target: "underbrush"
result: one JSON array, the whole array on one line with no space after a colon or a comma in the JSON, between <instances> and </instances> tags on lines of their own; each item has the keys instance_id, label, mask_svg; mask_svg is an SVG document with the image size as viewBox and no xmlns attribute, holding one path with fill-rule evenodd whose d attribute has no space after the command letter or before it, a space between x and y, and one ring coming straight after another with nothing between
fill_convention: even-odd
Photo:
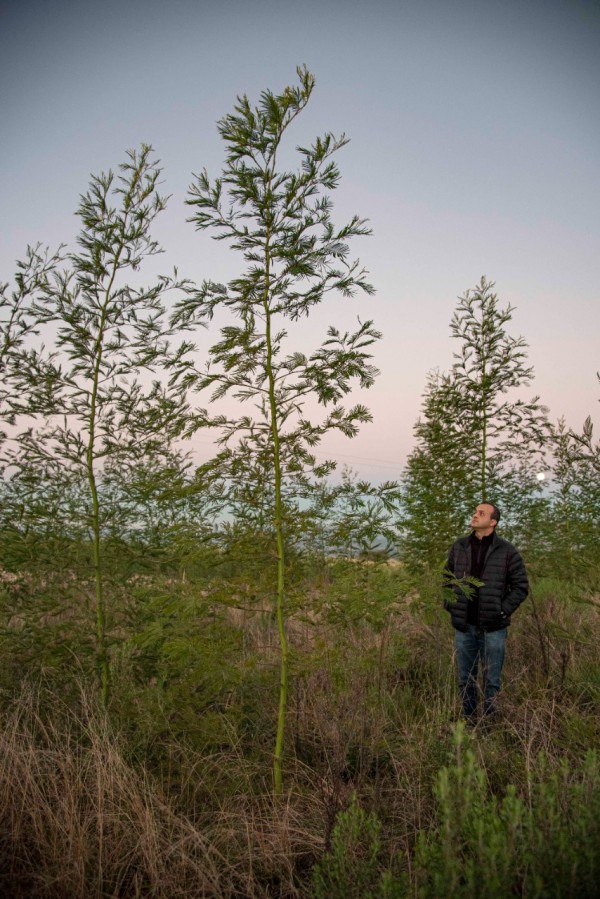
<instances>
[{"instance_id":1,"label":"underbrush","mask_svg":"<svg viewBox=\"0 0 600 899\"><path fill-rule=\"evenodd\" d=\"M554 583L541 584L511 625L499 721L466 733L459 723L450 625L443 613L422 607L407 593L400 573L370 575L370 614L360 619L356 595L349 611L344 605L345 592L352 592L352 575L346 571L313 611L305 609L288 620L292 672L287 721L284 796L274 800L271 767L277 700L278 655L274 624L266 611L211 607L204 594L177 607L145 592L143 615L113 650L113 698L107 713L98 706L93 682L82 669L51 668L42 649L35 655L47 666L23 672L17 655L28 635L21 629L13 645L5 627L1 647L5 657L0 736L0 891L2 895L49 897L300 897L593 896L600 873L600 707L599 618L595 606L571 602Z\"/></svg>"}]
</instances>

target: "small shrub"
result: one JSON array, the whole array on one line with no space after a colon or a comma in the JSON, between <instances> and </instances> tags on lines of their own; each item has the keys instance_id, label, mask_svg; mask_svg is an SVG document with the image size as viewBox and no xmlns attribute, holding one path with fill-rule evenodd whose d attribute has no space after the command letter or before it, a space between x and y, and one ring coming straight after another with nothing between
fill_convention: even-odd
<instances>
[{"instance_id":1,"label":"small shrub","mask_svg":"<svg viewBox=\"0 0 600 899\"><path fill-rule=\"evenodd\" d=\"M502 800L490 793L485 772L477 761L461 724L455 730L456 763L440 770L435 792L438 806L438 822L432 833L420 832L415 855L416 885L420 899L436 899L440 896L504 899L512 894L541 899L561 899L566 896L596 897L600 870L600 769L596 753L588 752L578 777L572 776L566 763L556 771L549 771L542 758L536 780L531 786L529 802L518 796L515 786L509 784Z\"/></svg>"},{"instance_id":2,"label":"small shrub","mask_svg":"<svg viewBox=\"0 0 600 899\"><path fill-rule=\"evenodd\" d=\"M332 836L331 847L322 860L313 868L313 887L315 899L372 899L381 896L380 884L381 878L378 862L381 846L381 825L375 813L366 813L360 806L354 792L349 808L338 815Z\"/></svg>"}]
</instances>

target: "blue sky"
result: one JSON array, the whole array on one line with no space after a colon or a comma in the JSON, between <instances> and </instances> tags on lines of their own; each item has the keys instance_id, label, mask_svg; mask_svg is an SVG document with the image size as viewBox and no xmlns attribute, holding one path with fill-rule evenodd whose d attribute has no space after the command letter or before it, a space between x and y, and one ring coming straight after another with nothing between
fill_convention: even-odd
<instances>
[{"instance_id":1,"label":"blue sky","mask_svg":"<svg viewBox=\"0 0 600 899\"><path fill-rule=\"evenodd\" d=\"M448 328L457 297L484 275L495 282L501 300L516 307L510 330L527 339L537 379L525 394L539 393L554 420L563 415L576 428L589 413L599 420L597 371L600 367L600 266L598 208L600 196L600 4L586 0L533 2L406 0L271 2L264 0L173 0L169 2L61 0L0 2L0 221L0 280L9 280L28 243L72 243L78 224L73 214L90 173L117 167L127 148L151 142L164 166L164 190L173 196L156 233L165 249L160 269L176 266L190 278L226 280L240 271L234 255L186 222L185 194L194 172L206 167L213 176L219 172L224 152L214 124L243 92L255 100L263 88L278 90L295 80L295 67L305 62L317 78L317 87L290 140L300 145L326 130L346 133L352 142L337 156L343 179L335 196L335 219L341 223L355 212L370 219L374 234L354 245L378 292L374 298L330 301L298 339L307 340L331 323L351 327L357 316L373 318L384 335L375 360L382 373L375 387L364 396L375 418L353 442L333 437L322 450L373 479L397 476L412 445L412 432L428 370L450 367L454 349ZM198 454L210 454L209 440L198 437Z\"/></svg>"}]
</instances>

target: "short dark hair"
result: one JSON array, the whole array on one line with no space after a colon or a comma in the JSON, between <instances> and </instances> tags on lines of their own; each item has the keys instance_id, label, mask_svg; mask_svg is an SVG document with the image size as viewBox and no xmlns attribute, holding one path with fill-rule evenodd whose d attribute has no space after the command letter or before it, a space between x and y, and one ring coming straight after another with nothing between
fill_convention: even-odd
<instances>
[{"instance_id":1,"label":"short dark hair","mask_svg":"<svg viewBox=\"0 0 600 899\"><path fill-rule=\"evenodd\" d=\"M495 503L488 500L482 500L482 503L486 504L491 506L492 508L491 518L496 521L497 524L500 520L501 514L500 510Z\"/></svg>"}]
</instances>

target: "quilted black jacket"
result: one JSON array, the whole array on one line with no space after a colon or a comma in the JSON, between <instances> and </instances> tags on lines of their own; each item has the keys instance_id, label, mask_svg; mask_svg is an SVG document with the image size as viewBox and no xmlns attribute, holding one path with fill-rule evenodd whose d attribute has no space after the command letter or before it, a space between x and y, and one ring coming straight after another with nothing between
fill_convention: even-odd
<instances>
[{"instance_id":1,"label":"quilted black jacket","mask_svg":"<svg viewBox=\"0 0 600 899\"><path fill-rule=\"evenodd\" d=\"M479 626L486 631L498 630L510 624L511 616L527 596L529 591L528 579L523 559L514 546L494 533L492 542L487 552L480 580L484 584L479 589ZM458 579L469 575L471 563L470 537L466 536L457 540L450 549L446 568ZM451 585L455 596L455 601L445 600L444 605L451 615L453 627L461 631L466 631L468 598L458 585Z\"/></svg>"}]
</instances>

